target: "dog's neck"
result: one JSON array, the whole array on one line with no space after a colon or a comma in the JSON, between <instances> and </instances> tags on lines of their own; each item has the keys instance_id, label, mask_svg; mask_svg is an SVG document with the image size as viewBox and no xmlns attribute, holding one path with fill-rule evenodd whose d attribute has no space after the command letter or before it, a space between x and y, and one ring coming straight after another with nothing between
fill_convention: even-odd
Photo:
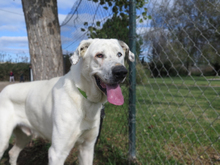
<instances>
[{"instance_id":1,"label":"dog's neck","mask_svg":"<svg viewBox=\"0 0 220 165\"><path fill-rule=\"evenodd\" d=\"M105 103L107 99L107 97L99 90L94 81L90 76L90 79L92 80L88 81L88 76L86 79L79 71L83 69L80 67L84 66L80 63L82 63L82 60L78 60L80 61L75 65L72 65L71 67L71 71L67 74L70 74L71 79L74 83L76 88L78 88L83 92L85 92L87 98L86 99L92 102L99 102ZM85 97L84 95L81 96ZM79 92L81 93L80 90Z\"/></svg>"}]
</instances>

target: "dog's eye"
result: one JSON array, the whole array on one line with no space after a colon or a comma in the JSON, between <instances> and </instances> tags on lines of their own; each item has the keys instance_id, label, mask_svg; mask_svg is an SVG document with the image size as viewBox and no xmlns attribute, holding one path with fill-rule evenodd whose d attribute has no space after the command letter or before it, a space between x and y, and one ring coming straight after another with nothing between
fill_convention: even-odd
<instances>
[{"instance_id":1,"label":"dog's eye","mask_svg":"<svg viewBox=\"0 0 220 165\"><path fill-rule=\"evenodd\" d=\"M119 57L123 56L122 55L122 53L118 52L117 55Z\"/></svg>"},{"instance_id":2,"label":"dog's eye","mask_svg":"<svg viewBox=\"0 0 220 165\"><path fill-rule=\"evenodd\" d=\"M105 56L102 54L97 54L96 57L99 58L103 58Z\"/></svg>"}]
</instances>

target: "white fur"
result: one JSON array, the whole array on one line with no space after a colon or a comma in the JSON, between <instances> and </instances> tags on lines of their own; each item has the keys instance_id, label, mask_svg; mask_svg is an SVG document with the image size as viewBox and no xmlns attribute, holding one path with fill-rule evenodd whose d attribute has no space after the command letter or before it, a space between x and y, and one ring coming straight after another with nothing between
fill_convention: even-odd
<instances>
[{"instance_id":1,"label":"white fur","mask_svg":"<svg viewBox=\"0 0 220 165\"><path fill-rule=\"evenodd\" d=\"M124 43L114 39L105 40L97 39L82 41L72 58L72 63L77 65L72 65L71 71L62 77L54 78L50 80L40 81L10 85L5 88L0 94L0 159L8 146L8 142L13 131L16 137L16 143L9 152L11 165L16 165L17 158L20 152L30 140L33 137L40 136L53 142L49 150L49 165L62 165L76 142L79 146L79 161L81 165L91 165L93 161L94 146L98 133L100 121L100 112L102 104L106 102L106 96L97 86L95 81L94 74L98 75L105 83L112 83L112 78L111 67L117 64L124 65L124 57L126 53L124 50ZM86 92L88 99L84 98L77 88L77 87ZM105 55L104 59L95 58L99 52ZM120 57L116 56L119 51L124 56ZM134 56L131 52L129 56ZM134 57L128 57L132 59Z\"/></svg>"}]
</instances>

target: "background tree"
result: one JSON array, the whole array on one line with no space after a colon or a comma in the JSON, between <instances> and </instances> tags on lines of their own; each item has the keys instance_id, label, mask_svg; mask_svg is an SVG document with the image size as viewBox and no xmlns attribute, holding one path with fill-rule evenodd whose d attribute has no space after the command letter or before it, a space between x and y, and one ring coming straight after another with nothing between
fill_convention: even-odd
<instances>
[{"instance_id":1,"label":"background tree","mask_svg":"<svg viewBox=\"0 0 220 165\"><path fill-rule=\"evenodd\" d=\"M62 76L63 74L63 59L61 45L60 32L60 28L58 19L57 2L56 0L22 0L22 4L25 17L27 31L28 35L29 45L29 50L30 54L34 80L38 80L49 79L53 77Z\"/></svg>"},{"instance_id":2,"label":"background tree","mask_svg":"<svg viewBox=\"0 0 220 165\"><path fill-rule=\"evenodd\" d=\"M128 17L124 16L124 17L114 15L111 19L108 19L103 25L101 29L89 28L88 38L115 38L123 41L128 44L129 42L129 30L128 28L129 24ZM142 39L141 37L137 35L136 44L136 55L138 56L142 53L141 46L143 43Z\"/></svg>"},{"instance_id":3,"label":"background tree","mask_svg":"<svg viewBox=\"0 0 220 165\"><path fill-rule=\"evenodd\" d=\"M93 0L93 2L99 3L103 8L107 10L111 9L112 11L112 17L108 18L103 24L99 21L90 26L89 27L88 22L83 23L85 27L80 30L85 31L86 28L88 33L87 34L89 38L115 38L123 41L128 44L129 44L129 0L112 0L114 1L107 0L103 0L97 1L99 0ZM150 16L147 16L147 9L145 6L147 2L144 1L146 0L137 0L136 2L136 6L137 10L142 8L144 12L141 12L138 16L137 14L137 18L140 22L144 22L142 21L150 18ZM136 56L140 56L142 52L141 47L143 43L142 37L137 34L136 39ZM139 57L139 59L141 58L143 57Z\"/></svg>"},{"instance_id":4,"label":"background tree","mask_svg":"<svg viewBox=\"0 0 220 165\"><path fill-rule=\"evenodd\" d=\"M175 60L175 66L184 65L185 70L187 70L189 75L191 75L191 67L195 65L199 66L206 65L208 60L213 66L219 67L215 63L219 63L220 55L215 53L220 51L219 38L219 34L220 26L218 23L220 20L219 10L220 6L217 0L211 0L211 4L204 0L197 0L187 1L177 0L171 5L167 5L161 4L153 11L152 16L153 20L151 25L153 30L148 32L145 37L145 41L152 45L151 54L152 58L156 63L155 58L163 63L168 61L164 61L160 59L169 59L170 61ZM158 35L151 35L152 31ZM166 45L164 43L163 38L165 38ZM163 32L158 33L158 29ZM215 70L219 70L220 69L215 68Z\"/></svg>"}]
</instances>

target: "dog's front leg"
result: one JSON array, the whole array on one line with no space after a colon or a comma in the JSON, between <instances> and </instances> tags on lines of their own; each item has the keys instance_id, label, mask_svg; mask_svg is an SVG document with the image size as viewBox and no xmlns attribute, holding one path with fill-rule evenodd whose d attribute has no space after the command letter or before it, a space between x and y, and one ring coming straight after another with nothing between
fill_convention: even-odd
<instances>
[{"instance_id":1,"label":"dog's front leg","mask_svg":"<svg viewBox=\"0 0 220 165\"><path fill-rule=\"evenodd\" d=\"M69 135L65 135L54 138L53 137L51 148L50 146L49 153L49 165L63 165L71 150L73 148L76 141L79 136L77 132L76 131L74 136L74 134Z\"/></svg>"},{"instance_id":2,"label":"dog's front leg","mask_svg":"<svg viewBox=\"0 0 220 165\"><path fill-rule=\"evenodd\" d=\"M99 127L94 127L94 128L90 130L85 133L84 134L82 137L84 140L84 142L83 143L79 145L79 157L78 155L79 160L79 164L82 165L91 165L93 164L94 148L97 136L99 131ZM99 125L99 120L98 123Z\"/></svg>"},{"instance_id":3,"label":"dog's front leg","mask_svg":"<svg viewBox=\"0 0 220 165\"><path fill-rule=\"evenodd\" d=\"M55 122L53 128L52 142L51 146L49 150L49 165L63 165L72 148L74 147L75 143L80 135L79 124L79 123L76 119L75 122L69 122L67 118L66 121L62 123L63 122ZM57 117L59 118L63 115L61 114Z\"/></svg>"},{"instance_id":4,"label":"dog's front leg","mask_svg":"<svg viewBox=\"0 0 220 165\"><path fill-rule=\"evenodd\" d=\"M93 163L94 150L95 140L92 142L85 142L79 146L79 164L82 165L92 165Z\"/></svg>"}]
</instances>

